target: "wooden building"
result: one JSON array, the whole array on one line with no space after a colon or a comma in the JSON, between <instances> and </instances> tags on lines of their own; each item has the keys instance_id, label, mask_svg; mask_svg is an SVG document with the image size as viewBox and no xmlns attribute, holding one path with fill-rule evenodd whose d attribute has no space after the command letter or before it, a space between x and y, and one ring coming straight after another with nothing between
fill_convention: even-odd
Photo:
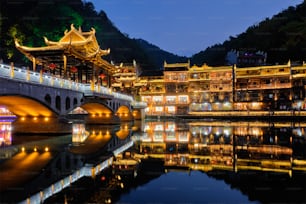
<instances>
[{"instance_id":1,"label":"wooden building","mask_svg":"<svg viewBox=\"0 0 306 204\"><path fill-rule=\"evenodd\" d=\"M306 110L306 64L297 65L293 65L289 62L284 65L279 65L248 67L239 68L235 66L209 67L205 64L201 66L192 66L188 63L180 63L168 64L164 62L164 76L141 78L147 85L141 87L139 91L142 101L147 102L148 106L146 110L147 115L165 116L178 115L182 115L192 113L210 112L243 111L278 111L301 110Z\"/></svg>"},{"instance_id":2,"label":"wooden building","mask_svg":"<svg viewBox=\"0 0 306 204\"><path fill-rule=\"evenodd\" d=\"M72 24L70 30L71 31L66 30L63 37L57 42L48 40L45 36L44 38L46 46L40 47L28 47L19 44L18 39L15 40L15 47L19 50L33 63L32 69L34 70L41 71L80 82L89 83L98 83L102 84L103 79L99 76L104 76L104 80L107 79L106 87L110 85L110 77L115 71L115 67L102 58L104 56L110 54L110 49L105 50L101 49L95 36L95 29L93 28L87 32L83 32L81 28L77 29Z\"/></svg>"}]
</instances>

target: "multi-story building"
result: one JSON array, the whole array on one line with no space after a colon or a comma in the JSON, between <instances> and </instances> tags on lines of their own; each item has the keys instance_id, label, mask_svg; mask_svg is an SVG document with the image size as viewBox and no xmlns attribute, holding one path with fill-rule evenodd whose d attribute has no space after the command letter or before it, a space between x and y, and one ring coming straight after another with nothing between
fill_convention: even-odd
<instances>
[{"instance_id":1,"label":"multi-story building","mask_svg":"<svg viewBox=\"0 0 306 204\"><path fill-rule=\"evenodd\" d=\"M291 107L292 97L291 91L292 85L291 78L291 65L288 63L287 65L283 65L265 66L256 67L238 68L234 67L235 78L234 81L235 90L234 97L235 105L234 109L241 110L251 110L274 109L278 110L287 109Z\"/></svg>"},{"instance_id":2,"label":"multi-story building","mask_svg":"<svg viewBox=\"0 0 306 204\"><path fill-rule=\"evenodd\" d=\"M205 64L201 67L193 66L189 69L189 86L188 93L190 100L189 111L200 111L223 110L230 110L232 107L232 93L233 89L232 74L233 71L231 66L217 67L210 67Z\"/></svg>"},{"instance_id":3,"label":"multi-story building","mask_svg":"<svg viewBox=\"0 0 306 204\"><path fill-rule=\"evenodd\" d=\"M297 109L302 109L306 110L306 67L306 63L303 63L303 65L295 66L291 68L291 81L292 87L291 92L292 108Z\"/></svg>"},{"instance_id":4,"label":"multi-story building","mask_svg":"<svg viewBox=\"0 0 306 204\"><path fill-rule=\"evenodd\" d=\"M137 95L138 93L139 87L145 85L145 83L142 83L140 80L138 71L136 61L134 61L133 64L126 64L120 63L119 65L115 65L116 69L114 73L111 77L111 86L114 92L115 91L116 91L128 94Z\"/></svg>"},{"instance_id":5,"label":"multi-story building","mask_svg":"<svg viewBox=\"0 0 306 204\"><path fill-rule=\"evenodd\" d=\"M190 63L183 63L167 64L165 61L163 76L142 78L146 85L141 87L139 91L142 101L147 102L148 106L146 110L146 115L164 115L168 116L173 115L182 115L191 113L227 111L260 111L264 110L271 111L306 110L306 63L297 66L290 63L283 65L264 66L237 68L236 66L210 67L205 64L201 66L190 66Z\"/></svg>"},{"instance_id":6,"label":"multi-story building","mask_svg":"<svg viewBox=\"0 0 306 204\"><path fill-rule=\"evenodd\" d=\"M143 101L148 103L148 107L146 110L146 114L151 115L164 115L187 114L188 112L189 99L188 92L189 79L188 75L189 67L189 63L183 63L167 64L165 61L164 66L164 71L163 76L160 76L151 78L147 78L147 86L142 87L139 93L141 96Z\"/></svg>"}]
</instances>

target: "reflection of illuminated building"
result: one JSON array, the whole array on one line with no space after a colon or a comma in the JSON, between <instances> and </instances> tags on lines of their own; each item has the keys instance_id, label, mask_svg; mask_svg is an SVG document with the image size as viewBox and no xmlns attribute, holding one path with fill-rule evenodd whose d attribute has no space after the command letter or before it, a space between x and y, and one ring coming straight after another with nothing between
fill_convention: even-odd
<instances>
[{"instance_id":1,"label":"reflection of illuminated building","mask_svg":"<svg viewBox=\"0 0 306 204\"><path fill-rule=\"evenodd\" d=\"M148 106L146 110L146 115L166 115L199 114L204 111L207 112L230 111L275 111L273 110L287 111L286 115L290 115L290 109L301 110L306 110L305 100L306 68L306 64L298 66L293 66L290 62L285 65L280 65L240 68L235 66L211 67L205 64L202 66L191 66L187 63L164 64L164 76L148 78L146 85L141 87L139 93L141 95L142 101L147 102ZM262 112L258 115L264 114Z\"/></svg>"},{"instance_id":2,"label":"reflection of illuminated building","mask_svg":"<svg viewBox=\"0 0 306 204\"><path fill-rule=\"evenodd\" d=\"M261 170L283 172L290 174L292 170L299 170L306 171L306 164L305 143L305 123L298 128L291 130L290 124L278 123L274 124L274 128L270 127L268 123L255 122L251 123L233 122L225 124L224 122L202 122L189 123L188 129L184 128L180 129L177 128L177 123L171 122L146 122L145 134L140 140L140 153L155 158L163 158L166 166L178 166L206 171L215 169L240 171L241 170ZM174 133L168 131L174 127Z\"/></svg>"},{"instance_id":3,"label":"reflection of illuminated building","mask_svg":"<svg viewBox=\"0 0 306 204\"><path fill-rule=\"evenodd\" d=\"M11 144L12 140L11 129L11 122L3 121L0 120L0 146L12 145Z\"/></svg>"},{"instance_id":4,"label":"reflection of illuminated building","mask_svg":"<svg viewBox=\"0 0 306 204\"><path fill-rule=\"evenodd\" d=\"M87 138L89 134L90 133L86 132L85 128L85 124L81 124L82 123L78 124L73 124L72 127L72 140L73 144L77 145L84 142Z\"/></svg>"},{"instance_id":5,"label":"reflection of illuminated building","mask_svg":"<svg viewBox=\"0 0 306 204\"><path fill-rule=\"evenodd\" d=\"M4 107L0 107L0 146L4 146L11 145L12 143L12 123L16 118L16 116L14 115L5 108Z\"/></svg>"}]
</instances>

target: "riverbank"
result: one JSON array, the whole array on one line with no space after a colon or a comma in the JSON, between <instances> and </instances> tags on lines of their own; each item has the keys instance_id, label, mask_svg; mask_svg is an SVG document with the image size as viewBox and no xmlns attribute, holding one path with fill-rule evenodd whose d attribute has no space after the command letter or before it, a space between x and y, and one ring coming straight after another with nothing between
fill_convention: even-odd
<instances>
[{"instance_id":1,"label":"riverbank","mask_svg":"<svg viewBox=\"0 0 306 204\"><path fill-rule=\"evenodd\" d=\"M161 115L146 115L146 119L152 119L156 120L161 119L201 119L210 120L214 119L235 120L252 120L275 121L293 121L297 122L302 121L306 121L306 111L203 111L201 112L190 112L187 114L183 114L169 115L165 114Z\"/></svg>"}]
</instances>

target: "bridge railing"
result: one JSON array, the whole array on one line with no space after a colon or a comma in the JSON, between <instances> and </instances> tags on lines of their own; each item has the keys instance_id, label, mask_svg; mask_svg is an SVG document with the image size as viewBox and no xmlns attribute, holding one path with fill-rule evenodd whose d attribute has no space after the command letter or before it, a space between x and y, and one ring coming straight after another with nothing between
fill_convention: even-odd
<instances>
[{"instance_id":1,"label":"bridge railing","mask_svg":"<svg viewBox=\"0 0 306 204\"><path fill-rule=\"evenodd\" d=\"M85 96L95 95L95 93L105 95L119 99L127 100L132 102L134 100L132 96L127 95L115 92L108 88L101 86L97 85L89 84L78 83L73 81L53 76L49 74L44 74L41 72L36 72L25 69L12 66L13 65L0 64L0 77L8 78L29 83L40 84L53 87L73 90L83 92Z\"/></svg>"}]
</instances>

